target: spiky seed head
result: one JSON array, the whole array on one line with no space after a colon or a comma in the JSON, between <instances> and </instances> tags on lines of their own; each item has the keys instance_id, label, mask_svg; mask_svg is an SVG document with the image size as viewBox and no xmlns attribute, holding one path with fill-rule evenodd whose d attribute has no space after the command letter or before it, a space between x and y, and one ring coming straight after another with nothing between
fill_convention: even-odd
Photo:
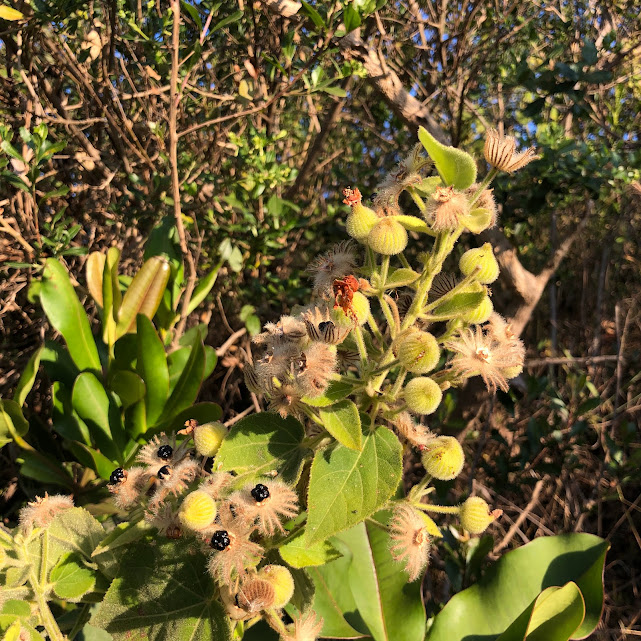
<instances>
[{"instance_id":1,"label":"spiky seed head","mask_svg":"<svg viewBox=\"0 0 641 641\"><path fill-rule=\"evenodd\" d=\"M439 436L428 442L422 455L422 462L428 474L439 480L451 480L457 477L460 473L463 467L465 459L463 450L460 444L456 438L448 436Z\"/></svg>"},{"instance_id":2,"label":"spiky seed head","mask_svg":"<svg viewBox=\"0 0 641 641\"><path fill-rule=\"evenodd\" d=\"M408 241L408 234L405 228L393 217L385 217L380 219L372 229L368 236L367 241L368 245L376 252L383 255L396 255L402 252L406 248Z\"/></svg>"},{"instance_id":3,"label":"spiky seed head","mask_svg":"<svg viewBox=\"0 0 641 641\"><path fill-rule=\"evenodd\" d=\"M209 457L213 457L218 451L224 439L228 432L227 428L220 422L211 422L196 426L193 433L194 442L197 452L202 456Z\"/></svg>"},{"instance_id":4,"label":"spiky seed head","mask_svg":"<svg viewBox=\"0 0 641 641\"><path fill-rule=\"evenodd\" d=\"M490 243L485 243L482 247L469 250L463 254L459 262L459 267L462 273L466 276L470 275L475 269L479 269L477 277L479 283L488 284L493 282L498 278L499 272L499 266Z\"/></svg>"},{"instance_id":5,"label":"spiky seed head","mask_svg":"<svg viewBox=\"0 0 641 641\"><path fill-rule=\"evenodd\" d=\"M399 338L397 345L397 355L402 365L410 372L422 374L427 373L434 369L438 363L440 356L440 350L437 342L434 336L430 333L419 331L410 331Z\"/></svg>"},{"instance_id":6,"label":"spiky seed head","mask_svg":"<svg viewBox=\"0 0 641 641\"><path fill-rule=\"evenodd\" d=\"M258 573L258 577L270 583L274 590L274 596L273 607L277 609L283 608L291 599L293 595L295 586L291 572L286 567L279 565L265 565Z\"/></svg>"},{"instance_id":7,"label":"spiky seed head","mask_svg":"<svg viewBox=\"0 0 641 641\"><path fill-rule=\"evenodd\" d=\"M490 524L503 513L501 510L490 511L489 506L485 500L480 497L470 497L460 506L459 515L462 527L471 534L480 534L485 531Z\"/></svg>"},{"instance_id":8,"label":"spiky seed head","mask_svg":"<svg viewBox=\"0 0 641 641\"><path fill-rule=\"evenodd\" d=\"M189 529L198 531L206 528L213 523L217 513L217 508L216 503L210 495L202 491L196 490L185 497L180 507L179 516L180 521Z\"/></svg>"},{"instance_id":9,"label":"spiky seed head","mask_svg":"<svg viewBox=\"0 0 641 641\"><path fill-rule=\"evenodd\" d=\"M534 148L529 148L522 152L516 154L516 139L511 136L504 136L494 129L490 129L487 133L484 148L484 155L486 160L491 166L503 171L511 173L525 166L534 160L540 158L535 152Z\"/></svg>"},{"instance_id":10,"label":"spiky seed head","mask_svg":"<svg viewBox=\"0 0 641 641\"><path fill-rule=\"evenodd\" d=\"M437 410L442 398L442 392L440 387L435 381L428 377L416 377L406 384L404 390L404 398L410 410L418 414L431 414Z\"/></svg>"},{"instance_id":11,"label":"spiky seed head","mask_svg":"<svg viewBox=\"0 0 641 641\"><path fill-rule=\"evenodd\" d=\"M275 593L273 585L267 581L257 578L243 583L237 594L236 599L239 607L249 613L253 614L274 607Z\"/></svg>"}]
</instances>

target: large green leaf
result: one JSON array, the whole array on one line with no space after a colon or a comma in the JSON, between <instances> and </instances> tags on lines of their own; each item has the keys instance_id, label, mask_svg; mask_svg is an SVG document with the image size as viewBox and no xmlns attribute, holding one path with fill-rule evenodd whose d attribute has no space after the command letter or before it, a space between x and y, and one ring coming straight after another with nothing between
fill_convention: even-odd
<instances>
[{"instance_id":1,"label":"large green leaf","mask_svg":"<svg viewBox=\"0 0 641 641\"><path fill-rule=\"evenodd\" d=\"M420 580L407 585L407 577L393 560L389 551L390 539L388 533L372 523L360 523L354 527L336 537L347 545L351 552L351 561L347 575L348 581L359 613L375 641L395 641L399 639L406 641L423 641L426 618L421 596Z\"/></svg>"},{"instance_id":2,"label":"large green leaf","mask_svg":"<svg viewBox=\"0 0 641 641\"><path fill-rule=\"evenodd\" d=\"M305 537L307 543L312 544L327 538L358 523L382 507L392 495L400 482L402 469L401 458L402 447L395 435L387 428L379 427L365 437L362 450L358 452L339 444L316 453L311 470L308 498L308 518Z\"/></svg>"},{"instance_id":3,"label":"large green leaf","mask_svg":"<svg viewBox=\"0 0 641 641\"><path fill-rule=\"evenodd\" d=\"M354 385L341 381L331 381L328 387L323 394L313 397L304 397L303 400L304 403L313 407L325 407L333 404L345 398L351 394L354 389Z\"/></svg>"},{"instance_id":4,"label":"large green leaf","mask_svg":"<svg viewBox=\"0 0 641 641\"><path fill-rule=\"evenodd\" d=\"M19 381L14 392L13 399L19 406L23 405L34 384L39 367L42 353L44 346L42 346L36 350L27 363L22 373Z\"/></svg>"},{"instance_id":5,"label":"large green leaf","mask_svg":"<svg viewBox=\"0 0 641 641\"><path fill-rule=\"evenodd\" d=\"M307 545L304 540L304 533L301 532L286 544L280 547L278 551L283 560L291 566L295 568L309 567L323 565L341 556L341 554L333 547L329 541L322 541L312 545Z\"/></svg>"},{"instance_id":6,"label":"large green leaf","mask_svg":"<svg viewBox=\"0 0 641 641\"><path fill-rule=\"evenodd\" d=\"M92 335L89 321L69 279L66 269L55 258L48 258L45 264L40 292L40 300L44 310L52 326L63 336L72 359L79 370L93 370L97 372L101 371L101 366L95 341Z\"/></svg>"},{"instance_id":7,"label":"large green leaf","mask_svg":"<svg viewBox=\"0 0 641 641\"><path fill-rule=\"evenodd\" d=\"M552 537L541 537L522 547L508 553L491 567L479 583L454 596L436 617L425 641L493 641L506 631L519 617L524 616L542 591L549 587L564 586L572 580L581 591L585 605L585 619L571 638L584 638L594 630L599 620L603 603L603 591L602 574L608 543L598 537L587 534L568 534Z\"/></svg>"},{"instance_id":8,"label":"large green leaf","mask_svg":"<svg viewBox=\"0 0 641 641\"><path fill-rule=\"evenodd\" d=\"M348 400L343 400L328 407L320 409L319 414L324 426L327 430L339 443L353 450L360 451L362 446L362 435L361 422L358 409L352 401Z\"/></svg>"},{"instance_id":9,"label":"large green leaf","mask_svg":"<svg viewBox=\"0 0 641 641\"><path fill-rule=\"evenodd\" d=\"M418 137L434 163L437 170L446 185L451 185L460 190L468 189L476 180L477 168L474 158L462 150L449 146L444 145L438 141L423 127L419 127Z\"/></svg>"},{"instance_id":10,"label":"large green leaf","mask_svg":"<svg viewBox=\"0 0 641 641\"><path fill-rule=\"evenodd\" d=\"M222 605L213 597L215 587L211 578L205 570L207 558L201 553L188 553L183 544L170 541L146 540L132 546L121 562L119 575L115 578L98 609L91 620L91 624L104 629L112 635L115 641L128 641L133 637L154 641L227 641L231 639L229 624Z\"/></svg>"},{"instance_id":11,"label":"large green leaf","mask_svg":"<svg viewBox=\"0 0 641 641\"><path fill-rule=\"evenodd\" d=\"M215 469L225 471L233 471L242 476L258 476L276 470L285 482L292 483L297 480L305 457L311 452L301 444L305 436L303 425L292 417L284 419L274 413L261 413L244 418L234 425L224 440L215 460Z\"/></svg>"},{"instance_id":12,"label":"large green leaf","mask_svg":"<svg viewBox=\"0 0 641 641\"><path fill-rule=\"evenodd\" d=\"M122 459L122 448L124 444L122 440L123 429L119 411L116 405L107 393L101 382L90 372L83 372L76 380L72 393L72 402L74 409L88 426L93 439L103 454L114 461Z\"/></svg>"},{"instance_id":13,"label":"large green leaf","mask_svg":"<svg viewBox=\"0 0 641 641\"><path fill-rule=\"evenodd\" d=\"M72 601L78 600L88 592L92 590L95 584L96 580L95 572L93 571L84 564L82 558L75 553L66 553L58 562L52 570L50 574L50 580L55 594L62 599Z\"/></svg>"},{"instance_id":14,"label":"large green leaf","mask_svg":"<svg viewBox=\"0 0 641 641\"><path fill-rule=\"evenodd\" d=\"M145 315L138 315L137 320L138 353L137 364L137 370L145 383L147 391L146 400L147 420L152 426L160 416L169 394L169 374L164 346L151 321Z\"/></svg>"},{"instance_id":15,"label":"large green leaf","mask_svg":"<svg viewBox=\"0 0 641 641\"><path fill-rule=\"evenodd\" d=\"M28 432L29 425L22 412L20 405L14 400L0 400L0 447L13 441L15 435L22 437Z\"/></svg>"}]
</instances>

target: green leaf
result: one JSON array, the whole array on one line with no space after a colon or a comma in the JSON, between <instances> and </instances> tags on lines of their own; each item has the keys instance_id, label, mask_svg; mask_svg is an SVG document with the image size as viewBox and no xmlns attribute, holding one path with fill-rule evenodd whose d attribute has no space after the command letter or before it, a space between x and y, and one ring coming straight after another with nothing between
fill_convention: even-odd
<instances>
[{"instance_id":1,"label":"green leaf","mask_svg":"<svg viewBox=\"0 0 641 641\"><path fill-rule=\"evenodd\" d=\"M195 288L187 309L187 314L191 314L206 297L210 292L216 281L219 271L223 264L222 260L202 279L199 282Z\"/></svg>"},{"instance_id":2,"label":"green leaf","mask_svg":"<svg viewBox=\"0 0 641 641\"><path fill-rule=\"evenodd\" d=\"M340 443L346 447L358 451L362 450L362 431L359 411L355 404L349 400L344 400L325 408L321 408L319 414L324 426L331 435Z\"/></svg>"},{"instance_id":3,"label":"green leaf","mask_svg":"<svg viewBox=\"0 0 641 641\"><path fill-rule=\"evenodd\" d=\"M431 313L432 317L441 320L446 320L458 317L460 315L475 309L481 304L486 295L486 290L475 292L461 292L453 295L451 298L435 308Z\"/></svg>"},{"instance_id":4,"label":"green leaf","mask_svg":"<svg viewBox=\"0 0 641 641\"><path fill-rule=\"evenodd\" d=\"M135 522L127 522L119 524L104 538L94 550L92 554L92 560L96 562L101 572L110 579L115 578L120 566L121 559L127 548L144 537L152 527L145 520Z\"/></svg>"},{"instance_id":5,"label":"green leaf","mask_svg":"<svg viewBox=\"0 0 641 641\"><path fill-rule=\"evenodd\" d=\"M14 440L14 435L22 437L28 432L29 425L23 414L20 406L14 400L4 400L0 399L0 447Z\"/></svg>"},{"instance_id":6,"label":"green leaf","mask_svg":"<svg viewBox=\"0 0 641 641\"><path fill-rule=\"evenodd\" d=\"M151 321L143 315L137 315L137 343L138 349L137 370L145 382L147 391L145 400L148 424L153 425L161 415L169 394L169 373L164 346Z\"/></svg>"},{"instance_id":7,"label":"green leaf","mask_svg":"<svg viewBox=\"0 0 641 641\"><path fill-rule=\"evenodd\" d=\"M89 321L69 279L66 269L56 259L48 258L45 264L40 292L40 300L43 308L51 324L63 337L67 345L71 357L79 370L93 370L97 372L101 371L101 366L95 341L92 335Z\"/></svg>"},{"instance_id":8,"label":"green leaf","mask_svg":"<svg viewBox=\"0 0 641 641\"><path fill-rule=\"evenodd\" d=\"M68 472L54 459L50 459L38 452L24 451L21 454L22 462L20 470L21 475L34 479L43 484L52 484L61 486L70 489L73 487L73 480Z\"/></svg>"},{"instance_id":9,"label":"green leaf","mask_svg":"<svg viewBox=\"0 0 641 641\"><path fill-rule=\"evenodd\" d=\"M104 253L96 251L88 255L85 267L85 272L87 287L96 304L100 307L103 307L103 294L102 290L103 284L103 275L105 266L106 256Z\"/></svg>"},{"instance_id":10,"label":"green leaf","mask_svg":"<svg viewBox=\"0 0 641 641\"><path fill-rule=\"evenodd\" d=\"M352 555L347 577L359 613L375 641L395 641L399 639L406 641L423 641L425 625L425 613L421 596L421 581L407 584L407 575L399 569L402 567L393 560L389 551L390 543L389 534L372 523L361 523L336 537L348 546Z\"/></svg>"},{"instance_id":11,"label":"green leaf","mask_svg":"<svg viewBox=\"0 0 641 641\"><path fill-rule=\"evenodd\" d=\"M562 587L550 587L543 591L536 600L534 608L527 631L527 641L566 641L572 637L582 623L585 613L585 608L581 592L576 583L570 582Z\"/></svg>"},{"instance_id":12,"label":"green leaf","mask_svg":"<svg viewBox=\"0 0 641 641\"><path fill-rule=\"evenodd\" d=\"M459 190L467 189L475 182L477 173L476 163L473 157L460 149L444 145L438 141L423 127L419 127L418 137L420 141L432 159L439 174L446 185L452 185Z\"/></svg>"},{"instance_id":13,"label":"green leaf","mask_svg":"<svg viewBox=\"0 0 641 641\"><path fill-rule=\"evenodd\" d=\"M306 434L303 427L296 419L289 417L284 419L274 413L262 413L246 417L234 425L225 439L215 459L215 470L234 471L240 476L259 476L277 470L281 479L287 483L295 483L299 477L303 462L310 451L301 445Z\"/></svg>"},{"instance_id":14,"label":"green leaf","mask_svg":"<svg viewBox=\"0 0 641 641\"><path fill-rule=\"evenodd\" d=\"M357 28L361 25L361 17L358 11L354 8L353 4L348 4L345 8L343 15L343 20L345 27L346 33L349 33Z\"/></svg>"},{"instance_id":15,"label":"green leaf","mask_svg":"<svg viewBox=\"0 0 641 641\"><path fill-rule=\"evenodd\" d=\"M301 11L310 18L316 27L323 30L327 28L326 27L324 20L315 8L304 0L301 0L302 4L302 8Z\"/></svg>"},{"instance_id":16,"label":"green leaf","mask_svg":"<svg viewBox=\"0 0 641 641\"><path fill-rule=\"evenodd\" d=\"M341 381L331 381L325 392L319 396L313 397L305 397L301 400L306 404L313 407L325 407L333 404L345 398L351 394L354 389L354 386L348 383Z\"/></svg>"},{"instance_id":17,"label":"green leaf","mask_svg":"<svg viewBox=\"0 0 641 641\"><path fill-rule=\"evenodd\" d=\"M493 641L502 635L514 624L517 629L523 622L515 623L532 605L542 591L549 587L565 585L572 580L581 591L586 609L585 619L571 638L584 638L594 630L599 621L603 603L603 568L606 554L609 544L598 537L587 534L567 534L553 537L541 537L522 547L506 554L487 571L479 583L455 595L435 618L434 623L427 636L426 641ZM515 638L507 635L501 641Z\"/></svg>"},{"instance_id":18,"label":"green leaf","mask_svg":"<svg viewBox=\"0 0 641 641\"><path fill-rule=\"evenodd\" d=\"M43 636L40 635L32 626L13 615L0 614L0 634L3 634L3 641L45 641Z\"/></svg>"},{"instance_id":19,"label":"green leaf","mask_svg":"<svg viewBox=\"0 0 641 641\"><path fill-rule=\"evenodd\" d=\"M30 358L25 367L22 373L19 381L14 392L13 399L19 406L23 405L27 396L31 390L35 381L38 371L41 357L44 346L40 346Z\"/></svg>"},{"instance_id":20,"label":"green leaf","mask_svg":"<svg viewBox=\"0 0 641 641\"><path fill-rule=\"evenodd\" d=\"M62 599L73 601L77 601L85 594L93 589L96 580L95 573L84 564L82 558L73 552L63 555L51 572L50 576L50 580L53 584L53 589L56 595Z\"/></svg>"},{"instance_id":21,"label":"green leaf","mask_svg":"<svg viewBox=\"0 0 641 641\"><path fill-rule=\"evenodd\" d=\"M117 323L122 299L118 277L120 254L120 250L116 247L110 247L107 252L102 270L101 297L103 309L103 341L110 346L115 343L117 335Z\"/></svg>"},{"instance_id":22,"label":"green leaf","mask_svg":"<svg viewBox=\"0 0 641 641\"><path fill-rule=\"evenodd\" d=\"M323 86L318 88L317 90L337 97L343 98L347 96L346 90L341 87L329 85L330 86Z\"/></svg>"},{"instance_id":23,"label":"green leaf","mask_svg":"<svg viewBox=\"0 0 641 641\"><path fill-rule=\"evenodd\" d=\"M193 404L197 396L204 377L205 353L203 343L197 335L190 349L189 357L164 407L163 415L168 418L172 417Z\"/></svg>"},{"instance_id":24,"label":"green leaf","mask_svg":"<svg viewBox=\"0 0 641 641\"><path fill-rule=\"evenodd\" d=\"M325 539L360 522L382 507L394 493L400 481L402 469L401 460L401 446L395 435L385 427L379 427L365 437L362 450L358 452L338 444L316 453L311 469L308 498L308 519L305 536L307 544L312 544Z\"/></svg>"},{"instance_id":25,"label":"green leaf","mask_svg":"<svg viewBox=\"0 0 641 641\"><path fill-rule=\"evenodd\" d=\"M385 284L385 288L396 288L409 285L417 280L420 275L410 268L401 268L391 271L393 272L389 275Z\"/></svg>"},{"instance_id":26,"label":"green leaf","mask_svg":"<svg viewBox=\"0 0 641 641\"><path fill-rule=\"evenodd\" d=\"M122 460L122 451L124 430L121 422L120 413L116 405L107 393L102 384L92 372L83 372L76 379L72 393L72 400L73 408L89 427L92 438L104 455L113 460Z\"/></svg>"},{"instance_id":27,"label":"green leaf","mask_svg":"<svg viewBox=\"0 0 641 641\"><path fill-rule=\"evenodd\" d=\"M244 15L243 11L239 10L235 12L224 18L214 25L209 31L209 35L213 34L216 31L228 25L241 19Z\"/></svg>"},{"instance_id":28,"label":"green leaf","mask_svg":"<svg viewBox=\"0 0 641 641\"><path fill-rule=\"evenodd\" d=\"M114 370L109 379L108 384L108 388L116 394L122 403L123 409L126 409L145 397L146 393L146 385L142 378L134 372L123 370Z\"/></svg>"},{"instance_id":29,"label":"green leaf","mask_svg":"<svg viewBox=\"0 0 641 641\"><path fill-rule=\"evenodd\" d=\"M215 587L211 578L205 570L207 560L202 553L187 554L182 543L154 539L141 542L133 546L121 561L119 575L115 578L90 622L94 626L104 629L112 635L115 641L129 641L132 637L149 639L147 641L231 641L229 622L222 605L212 597Z\"/></svg>"},{"instance_id":30,"label":"green leaf","mask_svg":"<svg viewBox=\"0 0 641 641\"><path fill-rule=\"evenodd\" d=\"M83 464L94 469L99 476L104 480L108 480L115 467L115 463L100 452L88 446L81 442L75 441L69 441L66 445L78 459Z\"/></svg>"},{"instance_id":31,"label":"green leaf","mask_svg":"<svg viewBox=\"0 0 641 641\"><path fill-rule=\"evenodd\" d=\"M323 565L340 557L341 553L334 548L329 541L324 541L316 543L312 545L307 545L304 540L304 532L301 533L279 548L279 554L286 563L295 568L299 568Z\"/></svg>"}]
</instances>

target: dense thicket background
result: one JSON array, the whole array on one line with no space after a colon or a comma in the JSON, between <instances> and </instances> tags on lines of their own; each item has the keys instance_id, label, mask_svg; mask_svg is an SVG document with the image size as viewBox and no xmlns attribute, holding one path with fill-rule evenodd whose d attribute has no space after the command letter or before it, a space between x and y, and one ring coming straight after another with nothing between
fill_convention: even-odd
<instances>
[{"instance_id":1,"label":"dense thicket background","mask_svg":"<svg viewBox=\"0 0 641 641\"><path fill-rule=\"evenodd\" d=\"M441 139L480 155L484 132L491 127L516 135L521 146L537 145L542 158L515 175L499 177L494 190L501 210L499 228L485 234L496 245L503 272L494 292L495 308L514 320L528 348L528 365L510 393L492 400L470 388L453 397L430 426L460 435L469 451L470 470L453 490L454 496L471 487L506 512L495 537L493 553L548 532L589 531L609 538L613 546L606 569L607 609L596 639L626 639L641 629L638 606L641 595L641 499L639 407L641 184L641 22L636 1L519 2L504 0L302 3L295 0L181 1L179 32L167 0L15 1L22 20L0 20L0 356L0 396L9 395L31 353L51 331L27 291L45 257L63 258L83 292L86 255L115 244L122 248L125 271L132 273L142 262L145 242L154 229L167 229L168 251L184 257L187 282L226 259L211 296L188 323L209 322L209 340L222 358L200 396L220 402L229 418L253 404L242 384L242 369L258 319L271 321L305 299L309 284L303 270L311 258L345 237L341 189L349 184L370 197L379 179L414 145L419 124ZM434 560L425 584L426 594L441 600L465 584L464 562L453 548L443 548ZM8 445L1 454L2 510L9 518L38 484L18 474L17 451ZM43 385L30 395L26 412L41 416L46 428L50 401ZM54 145L40 155L28 151L34 133ZM92 488L78 483L77 500ZM184 228L184 246L175 225L178 219Z\"/></svg>"}]
</instances>

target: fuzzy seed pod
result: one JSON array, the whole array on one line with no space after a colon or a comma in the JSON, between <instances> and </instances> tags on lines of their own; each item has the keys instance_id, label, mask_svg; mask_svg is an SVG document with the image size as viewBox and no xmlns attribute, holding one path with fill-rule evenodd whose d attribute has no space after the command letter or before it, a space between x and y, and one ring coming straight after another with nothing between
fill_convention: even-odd
<instances>
[{"instance_id":1,"label":"fuzzy seed pod","mask_svg":"<svg viewBox=\"0 0 641 641\"><path fill-rule=\"evenodd\" d=\"M367 242L370 247L376 252L383 255L395 255L400 253L406 248L408 241L408 234L404 227L392 217L381 218L368 235Z\"/></svg>"},{"instance_id":2,"label":"fuzzy seed pod","mask_svg":"<svg viewBox=\"0 0 641 641\"><path fill-rule=\"evenodd\" d=\"M451 480L457 477L460 473L464 464L464 453L462 447L456 438L448 436L441 436L428 443L422 457L422 462L428 474L439 480Z\"/></svg>"},{"instance_id":3,"label":"fuzzy seed pod","mask_svg":"<svg viewBox=\"0 0 641 641\"><path fill-rule=\"evenodd\" d=\"M360 202L352 207L352 211L346 221L346 229L348 234L353 238L362 243L366 242L369 234L380 219L374 210L364 206Z\"/></svg>"},{"instance_id":4,"label":"fuzzy seed pod","mask_svg":"<svg viewBox=\"0 0 641 641\"><path fill-rule=\"evenodd\" d=\"M413 373L425 374L434 369L438 363L440 355L439 346L434 336L426 332L411 331L400 338L398 342L397 353L399 359L402 365L409 371Z\"/></svg>"},{"instance_id":5,"label":"fuzzy seed pod","mask_svg":"<svg viewBox=\"0 0 641 641\"><path fill-rule=\"evenodd\" d=\"M480 324L486 322L490 317L494 310L492 302L489 296L486 295L478 306L462 315L460 319L471 324Z\"/></svg>"},{"instance_id":6,"label":"fuzzy seed pod","mask_svg":"<svg viewBox=\"0 0 641 641\"><path fill-rule=\"evenodd\" d=\"M274 599L272 607L278 609L283 608L291 599L293 595L295 586L293 578L290 572L286 567L279 565L266 565L258 573L259 578L270 583L274 590Z\"/></svg>"},{"instance_id":7,"label":"fuzzy seed pod","mask_svg":"<svg viewBox=\"0 0 641 641\"><path fill-rule=\"evenodd\" d=\"M408 382L404 389L404 397L409 409L418 414L430 414L436 411L442 399L442 392L439 386L435 381L428 377L417 377Z\"/></svg>"},{"instance_id":8,"label":"fuzzy seed pod","mask_svg":"<svg viewBox=\"0 0 641 641\"><path fill-rule=\"evenodd\" d=\"M195 446L197 451L201 456L210 457L214 457L221 445L223 440L227 434L227 429L221 422L211 422L196 426L193 433Z\"/></svg>"},{"instance_id":9,"label":"fuzzy seed pod","mask_svg":"<svg viewBox=\"0 0 641 641\"><path fill-rule=\"evenodd\" d=\"M485 500L479 497L469 497L460 508L459 515L462 527L471 534L480 534L485 531L490 524L503 513L501 510L490 511L489 506Z\"/></svg>"},{"instance_id":10,"label":"fuzzy seed pod","mask_svg":"<svg viewBox=\"0 0 641 641\"><path fill-rule=\"evenodd\" d=\"M216 503L210 495L202 491L197 490L187 495L183 501L179 513L179 519L189 529L198 531L208 527L215 519L217 512L217 508Z\"/></svg>"},{"instance_id":11,"label":"fuzzy seed pod","mask_svg":"<svg viewBox=\"0 0 641 641\"><path fill-rule=\"evenodd\" d=\"M480 268L477 278L479 283L488 284L493 282L498 278L499 272L499 266L494 255L492 247L490 243L485 243L482 247L469 250L463 254L459 262L459 266L462 273L466 276L470 275L477 267Z\"/></svg>"},{"instance_id":12,"label":"fuzzy seed pod","mask_svg":"<svg viewBox=\"0 0 641 641\"><path fill-rule=\"evenodd\" d=\"M274 607L275 591L272 584L259 578L248 581L242 585L236 597L236 600L240 608L249 613L257 613L263 610Z\"/></svg>"},{"instance_id":13,"label":"fuzzy seed pod","mask_svg":"<svg viewBox=\"0 0 641 641\"><path fill-rule=\"evenodd\" d=\"M340 328L353 328L355 320L361 326L366 323L370 312L370 304L368 298L360 292L353 292L352 299L347 313L340 306L333 309L331 313L332 321Z\"/></svg>"}]
</instances>

